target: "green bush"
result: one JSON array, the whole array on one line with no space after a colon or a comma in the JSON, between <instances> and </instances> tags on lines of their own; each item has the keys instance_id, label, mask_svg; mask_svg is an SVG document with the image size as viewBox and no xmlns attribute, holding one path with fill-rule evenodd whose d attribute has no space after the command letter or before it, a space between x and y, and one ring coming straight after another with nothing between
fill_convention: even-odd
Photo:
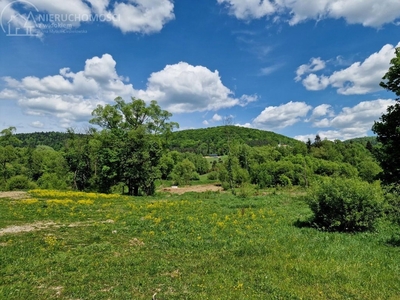
<instances>
[{"instance_id":1,"label":"green bush","mask_svg":"<svg viewBox=\"0 0 400 300\"><path fill-rule=\"evenodd\" d=\"M67 188L67 184L66 184L65 180L58 178L57 174L51 173L53 174L45 173L47 174L43 174L37 181L37 184L40 188L45 189L58 189L62 190Z\"/></svg>"},{"instance_id":2,"label":"green bush","mask_svg":"<svg viewBox=\"0 0 400 300\"><path fill-rule=\"evenodd\" d=\"M391 220L396 223L400 225L400 186L395 184L385 186L385 195L386 201L388 205L386 211L385 211L389 218Z\"/></svg>"},{"instance_id":3,"label":"green bush","mask_svg":"<svg viewBox=\"0 0 400 300\"><path fill-rule=\"evenodd\" d=\"M218 178L218 173L217 171L213 171L207 174L207 179L210 180L217 180Z\"/></svg>"},{"instance_id":4,"label":"green bush","mask_svg":"<svg viewBox=\"0 0 400 300\"><path fill-rule=\"evenodd\" d=\"M197 172L193 172L191 178L191 180L198 181L200 180L200 176Z\"/></svg>"},{"instance_id":5,"label":"green bush","mask_svg":"<svg viewBox=\"0 0 400 300\"><path fill-rule=\"evenodd\" d=\"M337 178L333 179L328 179L316 186L309 197L309 205L314 214L313 224L324 230L333 231L352 232L369 230L373 229L378 218L382 216L384 199L383 192L379 184L371 184L355 179L348 179Z\"/></svg>"},{"instance_id":6,"label":"green bush","mask_svg":"<svg viewBox=\"0 0 400 300\"><path fill-rule=\"evenodd\" d=\"M6 186L6 190L12 191L15 190L24 190L37 188L37 185L29 180L28 177L27 177L23 175L19 175L12 177L7 181Z\"/></svg>"}]
</instances>

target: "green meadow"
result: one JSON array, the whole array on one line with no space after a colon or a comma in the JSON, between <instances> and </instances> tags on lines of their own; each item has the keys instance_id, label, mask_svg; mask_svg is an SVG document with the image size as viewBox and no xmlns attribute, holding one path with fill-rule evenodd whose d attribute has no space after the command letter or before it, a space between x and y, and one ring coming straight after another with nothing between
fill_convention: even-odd
<instances>
[{"instance_id":1,"label":"green meadow","mask_svg":"<svg viewBox=\"0 0 400 300\"><path fill-rule=\"evenodd\" d=\"M400 299L400 248L390 241L397 230L383 220L375 232L351 234L321 232L304 224L312 214L304 199L304 191L279 190L266 194L242 199L227 193L210 192L179 195L159 194L153 197L129 197L100 194L33 190L23 199L0 198L0 299L235 299Z\"/></svg>"}]
</instances>

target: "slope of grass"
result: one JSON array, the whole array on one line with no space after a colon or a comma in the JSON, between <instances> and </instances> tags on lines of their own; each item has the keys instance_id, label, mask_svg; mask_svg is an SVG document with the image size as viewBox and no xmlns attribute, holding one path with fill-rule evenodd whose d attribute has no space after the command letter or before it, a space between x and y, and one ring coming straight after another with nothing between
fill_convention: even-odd
<instances>
[{"instance_id":1,"label":"slope of grass","mask_svg":"<svg viewBox=\"0 0 400 300\"><path fill-rule=\"evenodd\" d=\"M244 200L225 194L207 192L200 194L191 193L181 196L161 195L151 198L135 198L52 191L32 191L30 200L0 200L0 299L150 299L155 292L157 299L400 299L399 270L400 249L386 244L393 230L383 223L379 232L353 235L320 232L314 229L295 226L298 220L305 220L310 214L308 207L300 198L283 194L254 197ZM9 225L36 224L36 230L17 233L3 233Z\"/></svg>"}]
</instances>

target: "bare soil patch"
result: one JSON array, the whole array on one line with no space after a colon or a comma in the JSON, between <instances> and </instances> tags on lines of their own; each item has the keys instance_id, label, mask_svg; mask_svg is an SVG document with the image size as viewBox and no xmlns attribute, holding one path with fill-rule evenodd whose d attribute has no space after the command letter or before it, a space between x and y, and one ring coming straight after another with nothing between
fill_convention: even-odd
<instances>
[{"instance_id":1,"label":"bare soil patch","mask_svg":"<svg viewBox=\"0 0 400 300\"><path fill-rule=\"evenodd\" d=\"M9 192L0 192L0 198L20 199L27 198L28 196L27 192L19 191L11 191Z\"/></svg>"},{"instance_id":2,"label":"bare soil patch","mask_svg":"<svg viewBox=\"0 0 400 300\"><path fill-rule=\"evenodd\" d=\"M183 194L187 192L197 192L216 191L221 191L223 190L221 186L211 185L195 185L191 186L175 187L163 188L162 191L177 194Z\"/></svg>"},{"instance_id":3,"label":"bare soil patch","mask_svg":"<svg viewBox=\"0 0 400 300\"><path fill-rule=\"evenodd\" d=\"M28 232L41 230L49 228L59 228L63 226L66 226L72 228L74 227L89 226L95 223L94 221L78 222L72 223L67 225L59 224L50 221L46 222L37 222L29 224L19 225L14 225L6 227L7 228L0 229L0 236L2 236L8 234L15 234L24 232ZM101 223L106 224L110 224L114 223L114 220L105 220L107 221L98 222Z\"/></svg>"}]
</instances>

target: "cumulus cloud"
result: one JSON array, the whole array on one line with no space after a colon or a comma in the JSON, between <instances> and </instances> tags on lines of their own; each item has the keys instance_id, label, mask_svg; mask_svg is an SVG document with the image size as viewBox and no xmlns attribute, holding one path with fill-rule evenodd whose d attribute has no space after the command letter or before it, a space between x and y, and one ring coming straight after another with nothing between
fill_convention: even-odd
<instances>
[{"instance_id":1,"label":"cumulus cloud","mask_svg":"<svg viewBox=\"0 0 400 300\"><path fill-rule=\"evenodd\" d=\"M313 91L322 90L330 86L337 89L337 93L344 95L365 94L377 91L381 89L379 83L389 67L391 59L395 56L395 48L400 46L400 42L395 46L388 44L382 47L380 51L372 54L362 62L356 62L344 69L334 72L330 75L317 75L312 73L302 80L302 82L306 89ZM303 65L298 68L296 81L299 81L306 72L302 72L307 68L307 65Z\"/></svg>"},{"instance_id":2,"label":"cumulus cloud","mask_svg":"<svg viewBox=\"0 0 400 300\"><path fill-rule=\"evenodd\" d=\"M227 108L239 105L244 106L253 101L257 100L257 96L242 95L241 97L235 97L232 91L223 84L217 70L213 72L202 66L193 66L183 62L173 65L169 65L159 72L152 73L148 79L147 88L142 90L135 89L128 79L117 74L116 67L116 62L111 55L105 54L100 57L94 57L86 60L83 70L75 73L68 68L62 68L58 74L39 78L35 76L28 76L19 80L9 77L2 78L6 88L0 91L0 99L18 101L19 106L28 114L38 116L52 116L57 118L63 127L69 127L73 122L86 121L90 119L91 113L98 104L112 103L115 98L120 96L128 101L132 96L148 101L156 99L162 108L174 113L181 113L207 111L216 111L222 108ZM223 119L216 113L212 118L213 122Z\"/></svg>"},{"instance_id":3,"label":"cumulus cloud","mask_svg":"<svg viewBox=\"0 0 400 300\"><path fill-rule=\"evenodd\" d=\"M244 20L257 19L270 16L276 19L281 18L288 21L292 26L307 20L319 20L327 18L344 19L350 24L360 24L367 26L378 28L387 23L395 23L400 17L400 2L396 0L382 0L378 3L374 0L353 1L345 0L244 0L217 0L218 3L226 6L231 14L240 19Z\"/></svg>"},{"instance_id":4,"label":"cumulus cloud","mask_svg":"<svg viewBox=\"0 0 400 300\"><path fill-rule=\"evenodd\" d=\"M214 114L214 116L212 118L213 121L217 122L222 120L222 116L218 115L219 114Z\"/></svg>"},{"instance_id":5,"label":"cumulus cloud","mask_svg":"<svg viewBox=\"0 0 400 300\"><path fill-rule=\"evenodd\" d=\"M332 111L330 105L324 104L319 106L314 109L313 114L317 110L315 117L327 116L326 118L313 120L313 126L320 128L329 128L329 130L322 130L317 132L322 138L326 138L330 140L338 139L343 140L349 139L357 137L367 136L373 125L381 116L382 114L386 112L388 106L395 104L396 100L386 99L377 99L379 100L365 101L361 102L352 107L345 107L335 116ZM305 141L311 136L315 136L315 134L310 134L306 135L300 135L294 138Z\"/></svg>"},{"instance_id":6,"label":"cumulus cloud","mask_svg":"<svg viewBox=\"0 0 400 300\"><path fill-rule=\"evenodd\" d=\"M244 19L242 20L251 19L257 19L275 13L276 9L275 5L268 0L217 0L218 3L224 5L229 8L230 13L234 15L239 19Z\"/></svg>"},{"instance_id":7,"label":"cumulus cloud","mask_svg":"<svg viewBox=\"0 0 400 300\"><path fill-rule=\"evenodd\" d=\"M3 13L2 20L2 26L4 31L9 20L15 27L24 28L30 27L32 31L31 33L41 37L51 23L63 24L66 29L79 27L81 23L100 22L106 22L126 33L131 32L143 33L148 34L161 31L164 25L175 18L173 11L174 5L172 0L135 0L119 1L113 2L109 0L74 0L64 1L42 0L30 0L29 3L25 1L3 0L0 4L0 9ZM25 22L20 16L28 20L27 25ZM31 12L32 19L29 17Z\"/></svg>"},{"instance_id":8,"label":"cumulus cloud","mask_svg":"<svg viewBox=\"0 0 400 300\"><path fill-rule=\"evenodd\" d=\"M147 89L137 91L136 95L140 98L147 100L156 99L162 107L174 113L181 113L186 112L219 110L219 109L232 107L237 105L244 106L251 102L256 101L259 97L252 95L244 95L238 98L235 97L233 92L223 84L217 70L213 72L204 66L194 66L185 62L181 62L173 65L168 65L162 70L158 72L152 73L148 80Z\"/></svg>"},{"instance_id":9,"label":"cumulus cloud","mask_svg":"<svg viewBox=\"0 0 400 300\"><path fill-rule=\"evenodd\" d=\"M320 57L316 58L311 58L309 64L304 64L297 68L296 74L295 81L299 81L301 80L303 75L306 74L324 69L326 65L324 60L323 62Z\"/></svg>"},{"instance_id":10,"label":"cumulus cloud","mask_svg":"<svg viewBox=\"0 0 400 300\"><path fill-rule=\"evenodd\" d=\"M321 104L313 109L312 116L311 114L310 120L313 120L327 115L331 117L334 116L334 112L331 105L327 104Z\"/></svg>"},{"instance_id":11,"label":"cumulus cloud","mask_svg":"<svg viewBox=\"0 0 400 300\"><path fill-rule=\"evenodd\" d=\"M261 113L261 114L254 119L253 124L256 128L260 128L269 130L280 129L293 125L301 120L301 118L305 117L312 107L303 102L292 102L291 102L277 106L270 106L265 108Z\"/></svg>"}]
</instances>

